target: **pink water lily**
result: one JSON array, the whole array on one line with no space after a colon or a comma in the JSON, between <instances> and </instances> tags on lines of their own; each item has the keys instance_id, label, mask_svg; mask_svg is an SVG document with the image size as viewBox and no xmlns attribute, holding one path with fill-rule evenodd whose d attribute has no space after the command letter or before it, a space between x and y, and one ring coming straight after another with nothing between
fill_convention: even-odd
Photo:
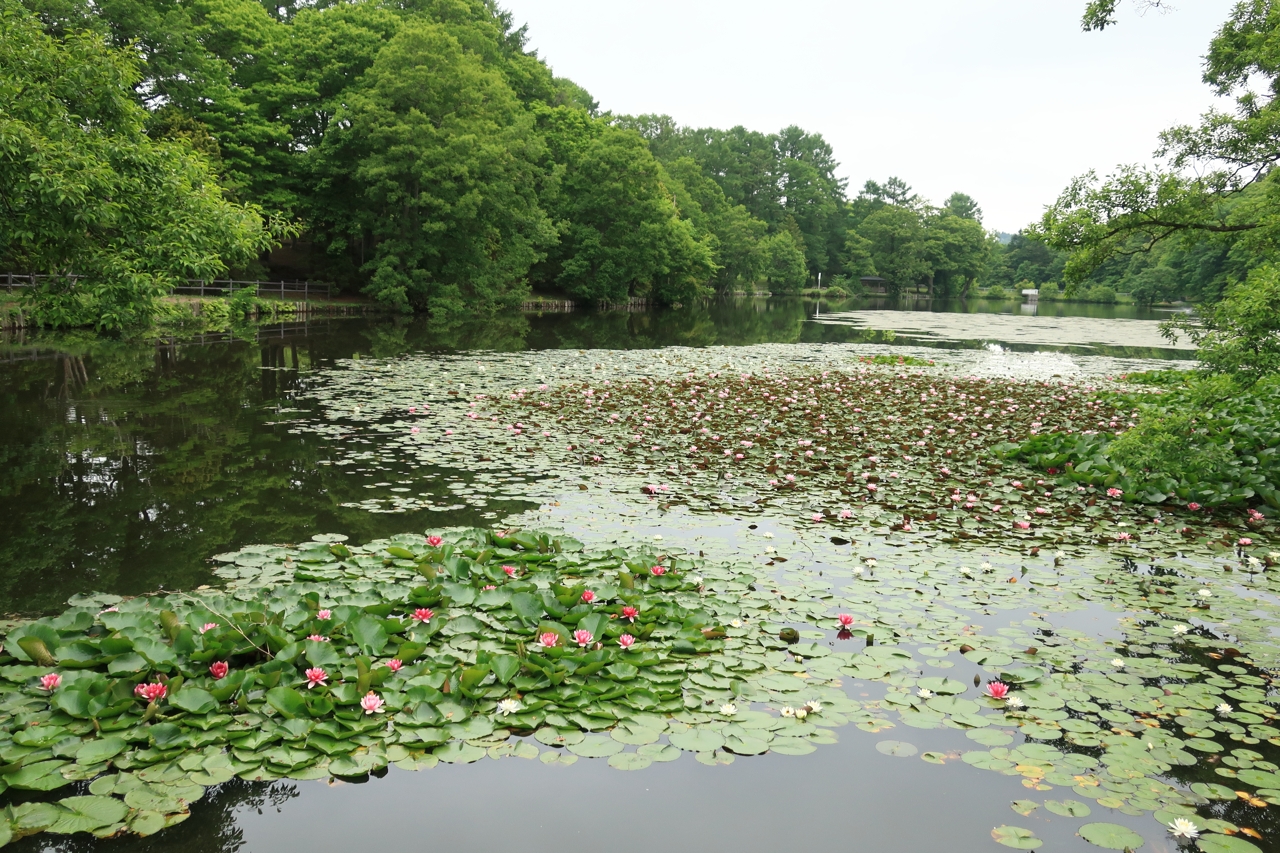
<instances>
[{"instance_id":1,"label":"pink water lily","mask_svg":"<svg viewBox=\"0 0 1280 853\"><path fill-rule=\"evenodd\" d=\"M660 565L657 565L652 567L650 571L652 575L659 576L664 575L667 571L666 567Z\"/></svg>"},{"instance_id":2,"label":"pink water lily","mask_svg":"<svg viewBox=\"0 0 1280 853\"><path fill-rule=\"evenodd\" d=\"M583 591L581 595L581 600L585 603L593 603L596 599L596 595L593 591L588 589Z\"/></svg>"},{"instance_id":3,"label":"pink water lily","mask_svg":"<svg viewBox=\"0 0 1280 853\"><path fill-rule=\"evenodd\" d=\"M502 569L505 574L510 577L514 577L517 571L516 567L508 565L503 565Z\"/></svg>"},{"instance_id":4,"label":"pink water lily","mask_svg":"<svg viewBox=\"0 0 1280 853\"><path fill-rule=\"evenodd\" d=\"M321 609L316 614L318 619L322 621L329 621L332 617L332 611L328 609Z\"/></svg>"},{"instance_id":5,"label":"pink water lily","mask_svg":"<svg viewBox=\"0 0 1280 853\"><path fill-rule=\"evenodd\" d=\"M306 636L307 641L324 642L329 642L329 638L325 636L318 634L313 634Z\"/></svg>"},{"instance_id":6,"label":"pink water lily","mask_svg":"<svg viewBox=\"0 0 1280 853\"><path fill-rule=\"evenodd\" d=\"M555 632L545 632L539 635L539 644L545 648L552 648L558 646L560 642L560 635Z\"/></svg>"},{"instance_id":7,"label":"pink water lily","mask_svg":"<svg viewBox=\"0 0 1280 853\"><path fill-rule=\"evenodd\" d=\"M45 675L40 678L40 684L41 688L48 692L52 692L60 686L62 682L62 675L55 673L51 673Z\"/></svg>"},{"instance_id":8,"label":"pink water lily","mask_svg":"<svg viewBox=\"0 0 1280 853\"><path fill-rule=\"evenodd\" d=\"M378 713L384 713L385 701L375 693L370 690L360 701L360 705L367 715Z\"/></svg>"},{"instance_id":9,"label":"pink water lily","mask_svg":"<svg viewBox=\"0 0 1280 853\"><path fill-rule=\"evenodd\" d=\"M411 616L412 619L420 623L425 623L430 621L435 615L433 611L429 608L416 608Z\"/></svg>"},{"instance_id":10,"label":"pink water lily","mask_svg":"<svg viewBox=\"0 0 1280 853\"><path fill-rule=\"evenodd\" d=\"M632 635L623 633L618 639L618 642L622 649L625 650L630 649L636 640ZM590 637L588 632L588 642Z\"/></svg>"},{"instance_id":11,"label":"pink water lily","mask_svg":"<svg viewBox=\"0 0 1280 853\"><path fill-rule=\"evenodd\" d=\"M1190 502L1187 506L1189 510L1196 511L1201 510L1201 504L1194 502Z\"/></svg>"},{"instance_id":12,"label":"pink water lily","mask_svg":"<svg viewBox=\"0 0 1280 853\"><path fill-rule=\"evenodd\" d=\"M1123 490L1115 487L1110 487L1112 488L1108 488L1106 493L1108 497L1115 498L1120 498L1123 494Z\"/></svg>"},{"instance_id":13,"label":"pink water lily","mask_svg":"<svg viewBox=\"0 0 1280 853\"><path fill-rule=\"evenodd\" d=\"M221 661L216 661L210 665L209 670L212 677L216 679L222 679L229 673L229 663Z\"/></svg>"},{"instance_id":14,"label":"pink water lily","mask_svg":"<svg viewBox=\"0 0 1280 853\"><path fill-rule=\"evenodd\" d=\"M164 698L167 694L167 688L165 684L158 682L151 683L142 683L135 686L134 690L135 696L142 698L151 703Z\"/></svg>"},{"instance_id":15,"label":"pink water lily","mask_svg":"<svg viewBox=\"0 0 1280 853\"><path fill-rule=\"evenodd\" d=\"M843 629L849 629L854 623L854 617L850 614L842 613L837 616L838 625Z\"/></svg>"},{"instance_id":16,"label":"pink water lily","mask_svg":"<svg viewBox=\"0 0 1280 853\"><path fill-rule=\"evenodd\" d=\"M432 547L438 547L444 543L442 537L433 535L426 537L427 544Z\"/></svg>"},{"instance_id":17,"label":"pink water lily","mask_svg":"<svg viewBox=\"0 0 1280 853\"><path fill-rule=\"evenodd\" d=\"M582 629L578 629L573 632L573 640L581 647L585 647L591 644L595 640L592 632Z\"/></svg>"},{"instance_id":18,"label":"pink water lily","mask_svg":"<svg viewBox=\"0 0 1280 853\"><path fill-rule=\"evenodd\" d=\"M1009 686L999 681L992 681L988 683L984 692L989 697L1002 700L1007 698L1009 691Z\"/></svg>"},{"instance_id":19,"label":"pink water lily","mask_svg":"<svg viewBox=\"0 0 1280 853\"><path fill-rule=\"evenodd\" d=\"M199 633L203 635L209 631L219 627L219 623L215 622L210 622L202 625L199 629Z\"/></svg>"},{"instance_id":20,"label":"pink water lily","mask_svg":"<svg viewBox=\"0 0 1280 853\"><path fill-rule=\"evenodd\" d=\"M634 623L638 615L638 610L635 606L623 606L621 613L622 618Z\"/></svg>"},{"instance_id":21,"label":"pink water lily","mask_svg":"<svg viewBox=\"0 0 1280 853\"><path fill-rule=\"evenodd\" d=\"M308 682L306 686L309 689L319 686L324 686L327 684L328 674L323 668L318 667L305 670L304 675Z\"/></svg>"},{"instance_id":22,"label":"pink water lily","mask_svg":"<svg viewBox=\"0 0 1280 853\"><path fill-rule=\"evenodd\" d=\"M1247 537L1239 538L1237 544L1240 546L1249 546L1253 544L1253 540Z\"/></svg>"},{"instance_id":23,"label":"pink water lily","mask_svg":"<svg viewBox=\"0 0 1280 853\"><path fill-rule=\"evenodd\" d=\"M398 659L391 659L386 666L393 672L399 672L403 667L403 662Z\"/></svg>"}]
</instances>

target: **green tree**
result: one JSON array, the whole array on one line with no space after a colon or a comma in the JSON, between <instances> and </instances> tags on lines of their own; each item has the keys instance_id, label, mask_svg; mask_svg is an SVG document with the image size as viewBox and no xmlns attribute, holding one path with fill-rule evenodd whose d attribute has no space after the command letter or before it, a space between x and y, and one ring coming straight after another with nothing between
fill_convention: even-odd
<instances>
[{"instance_id":1,"label":"green tree","mask_svg":"<svg viewBox=\"0 0 1280 853\"><path fill-rule=\"evenodd\" d=\"M326 234L330 253L356 255L369 279L365 292L406 312L417 306L441 314L490 309L518 301L527 291L526 274L556 237L553 228L537 199L545 147L532 119L499 73L486 67L440 24L417 21L404 24L345 98L315 155L313 219Z\"/></svg>"},{"instance_id":2,"label":"green tree","mask_svg":"<svg viewBox=\"0 0 1280 853\"><path fill-rule=\"evenodd\" d=\"M871 259L877 274L886 280L886 288L891 295L897 295L907 288L925 281L933 270L926 253L926 233L920 217L915 210L896 204L886 204L866 217L856 232L867 241Z\"/></svg>"},{"instance_id":3,"label":"green tree","mask_svg":"<svg viewBox=\"0 0 1280 853\"><path fill-rule=\"evenodd\" d=\"M987 266L993 242L976 219L956 215L946 209L925 218L924 244L920 251L931 269L929 276L930 292L943 297L965 294Z\"/></svg>"},{"instance_id":4,"label":"green tree","mask_svg":"<svg viewBox=\"0 0 1280 853\"><path fill-rule=\"evenodd\" d=\"M228 202L203 158L183 141L154 141L145 134L146 113L132 95L139 70L129 53L109 47L94 33L71 32L59 38L45 32L35 17L15 0L0 0L0 85L4 106L0 119L0 258L11 269L60 276L34 293L38 316L55 325L85 324L114 329L149 319L156 298L182 277L214 277L231 263L246 262L271 244L271 236L257 210ZM73 284L68 275L84 276Z\"/></svg>"}]
</instances>

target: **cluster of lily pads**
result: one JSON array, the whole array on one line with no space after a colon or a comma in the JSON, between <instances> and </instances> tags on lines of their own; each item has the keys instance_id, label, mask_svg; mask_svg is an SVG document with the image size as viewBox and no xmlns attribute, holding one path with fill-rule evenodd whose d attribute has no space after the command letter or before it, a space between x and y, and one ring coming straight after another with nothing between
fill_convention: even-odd
<instances>
[{"instance_id":1,"label":"cluster of lily pads","mask_svg":"<svg viewBox=\"0 0 1280 853\"><path fill-rule=\"evenodd\" d=\"M920 757L1018 776L1029 790L1073 789L1044 806L1083 820L1095 807L1155 816L1208 853L1248 853L1268 806L1280 804L1280 702L1273 690L1280 652L1270 633L1270 601L1280 590L1267 571L1168 556L1146 567L1131 559L1077 566L1067 554L1032 561L995 554L979 565L921 543L857 554L846 542L824 544L807 568L791 569L775 551L766 562L722 562L646 548L589 550L572 538L541 533L472 530L401 536L356 547L331 534L297 547L256 546L218 557L225 588L134 598L82 596L64 614L24 623L8 634L0 667L0 717L9 838L41 831L147 834L182 820L207 787L231 780L314 779L510 756L561 764L592 757L629 771L691 753L704 763L722 764L760 753L804 754L836 740L840 725L880 734L893 729L963 731L979 750L925 749ZM1102 605L1124 612L1121 638L1107 640L1067 627L1074 612ZM1121 825L1095 821L1080 827L1082 837L1110 850L1141 846ZM1040 846L1032 831L1005 825L992 836L1021 850ZM920 751L900 735L878 745L888 755L908 756ZM1002 612L1025 617L989 632L981 623ZM71 787L75 793L55 802L23 795Z\"/></svg>"}]
</instances>

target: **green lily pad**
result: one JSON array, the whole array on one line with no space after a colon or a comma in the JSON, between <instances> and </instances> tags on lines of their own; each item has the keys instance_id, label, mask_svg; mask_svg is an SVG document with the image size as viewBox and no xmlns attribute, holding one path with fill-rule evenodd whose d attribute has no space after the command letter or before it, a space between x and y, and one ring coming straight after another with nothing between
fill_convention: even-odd
<instances>
[{"instance_id":1,"label":"green lily pad","mask_svg":"<svg viewBox=\"0 0 1280 853\"><path fill-rule=\"evenodd\" d=\"M909 743L895 740L886 740L876 743L876 749L883 754L898 757L908 757L916 755L919 751L917 747Z\"/></svg>"},{"instance_id":2,"label":"green lily pad","mask_svg":"<svg viewBox=\"0 0 1280 853\"><path fill-rule=\"evenodd\" d=\"M1117 824L1109 823L1091 823L1084 825L1078 830L1078 834L1091 844L1110 850L1136 850L1144 845L1144 839L1131 829Z\"/></svg>"},{"instance_id":3,"label":"green lily pad","mask_svg":"<svg viewBox=\"0 0 1280 853\"><path fill-rule=\"evenodd\" d=\"M1001 825L991 830L991 836L997 843L1010 848L1022 850L1035 850L1043 845L1043 841L1035 836L1032 831L1024 828L1005 825Z\"/></svg>"}]
</instances>

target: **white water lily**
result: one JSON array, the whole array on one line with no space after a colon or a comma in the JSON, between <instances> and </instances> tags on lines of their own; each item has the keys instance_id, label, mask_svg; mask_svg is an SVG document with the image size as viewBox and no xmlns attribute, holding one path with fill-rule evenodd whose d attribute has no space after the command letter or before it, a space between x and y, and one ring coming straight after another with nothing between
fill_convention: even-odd
<instances>
[{"instance_id":1,"label":"white water lily","mask_svg":"<svg viewBox=\"0 0 1280 853\"><path fill-rule=\"evenodd\" d=\"M855 576L862 576L864 571L862 566L856 566L851 570Z\"/></svg>"},{"instance_id":2,"label":"white water lily","mask_svg":"<svg viewBox=\"0 0 1280 853\"><path fill-rule=\"evenodd\" d=\"M1168 830L1173 836L1183 838L1193 839L1199 836L1199 829L1193 822L1185 818L1175 818L1168 826Z\"/></svg>"},{"instance_id":3,"label":"white water lily","mask_svg":"<svg viewBox=\"0 0 1280 853\"><path fill-rule=\"evenodd\" d=\"M1018 709L1025 707L1024 701L1020 698L1016 696L1010 696L1005 700L1007 708Z\"/></svg>"},{"instance_id":4,"label":"white water lily","mask_svg":"<svg viewBox=\"0 0 1280 853\"><path fill-rule=\"evenodd\" d=\"M519 701L514 699L509 698L499 701L497 708L498 712L504 716L516 713L521 709L521 705Z\"/></svg>"},{"instance_id":5,"label":"white water lily","mask_svg":"<svg viewBox=\"0 0 1280 853\"><path fill-rule=\"evenodd\" d=\"M981 565L981 569L985 572L988 572L992 570L992 563L984 561Z\"/></svg>"},{"instance_id":6,"label":"white water lily","mask_svg":"<svg viewBox=\"0 0 1280 853\"><path fill-rule=\"evenodd\" d=\"M816 700L812 700L806 703L806 705L809 713L820 713L822 709L822 704Z\"/></svg>"},{"instance_id":7,"label":"white water lily","mask_svg":"<svg viewBox=\"0 0 1280 853\"><path fill-rule=\"evenodd\" d=\"M719 708L719 713L726 716L735 716L738 712L737 705L731 702L723 705Z\"/></svg>"},{"instance_id":8,"label":"white water lily","mask_svg":"<svg viewBox=\"0 0 1280 853\"><path fill-rule=\"evenodd\" d=\"M805 719L809 713L807 708L802 707L794 710L794 715L796 719L801 720Z\"/></svg>"},{"instance_id":9,"label":"white water lily","mask_svg":"<svg viewBox=\"0 0 1280 853\"><path fill-rule=\"evenodd\" d=\"M1117 658L1110 661L1110 665L1118 669L1122 669L1126 666L1126 662L1121 659Z\"/></svg>"},{"instance_id":10,"label":"white water lily","mask_svg":"<svg viewBox=\"0 0 1280 853\"><path fill-rule=\"evenodd\" d=\"M794 717L796 714L795 710L789 706L785 706L780 709L780 715L787 718Z\"/></svg>"},{"instance_id":11,"label":"white water lily","mask_svg":"<svg viewBox=\"0 0 1280 853\"><path fill-rule=\"evenodd\" d=\"M1208 598L1212 596L1212 592L1208 589L1200 589L1197 594L1202 598Z\"/></svg>"},{"instance_id":12,"label":"white water lily","mask_svg":"<svg viewBox=\"0 0 1280 853\"><path fill-rule=\"evenodd\" d=\"M927 699L932 698L935 694L930 690L926 688L919 688L916 695L920 698Z\"/></svg>"},{"instance_id":13,"label":"white water lily","mask_svg":"<svg viewBox=\"0 0 1280 853\"><path fill-rule=\"evenodd\" d=\"M866 558L865 561L868 566L873 567L877 564L877 559L872 557L870 558Z\"/></svg>"},{"instance_id":14,"label":"white water lily","mask_svg":"<svg viewBox=\"0 0 1280 853\"><path fill-rule=\"evenodd\" d=\"M742 620L735 619L730 621L729 626L736 629L742 627Z\"/></svg>"},{"instance_id":15,"label":"white water lily","mask_svg":"<svg viewBox=\"0 0 1280 853\"><path fill-rule=\"evenodd\" d=\"M1180 624L1173 627L1172 630L1176 636L1180 636L1186 634L1189 630L1189 626Z\"/></svg>"},{"instance_id":16,"label":"white water lily","mask_svg":"<svg viewBox=\"0 0 1280 853\"><path fill-rule=\"evenodd\" d=\"M764 538L768 539L772 539L775 535L771 532L766 531L762 534Z\"/></svg>"},{"instance_id":17,"label":"white water lily","mask_svg":"<svg viewBox=\"0 0 1280 853\"><path fill-rule=\"evenodd\" d=\"M1260 566L1263 563L1260 559L1254 556L1250 556L1248 559L1249 564L1254 567Z\"/></svg>"},{"instance_id":18,"label":"white water lily","mask_svg":"<svg viewBox=\"0 0 1280 853\"><path fill-rule=\"evenodd\" d=\"M1221 715L1230 715L1234 709L1232 705L1224 702L1216 706L1215 711Z\"/></svg>"}]
</instances>

